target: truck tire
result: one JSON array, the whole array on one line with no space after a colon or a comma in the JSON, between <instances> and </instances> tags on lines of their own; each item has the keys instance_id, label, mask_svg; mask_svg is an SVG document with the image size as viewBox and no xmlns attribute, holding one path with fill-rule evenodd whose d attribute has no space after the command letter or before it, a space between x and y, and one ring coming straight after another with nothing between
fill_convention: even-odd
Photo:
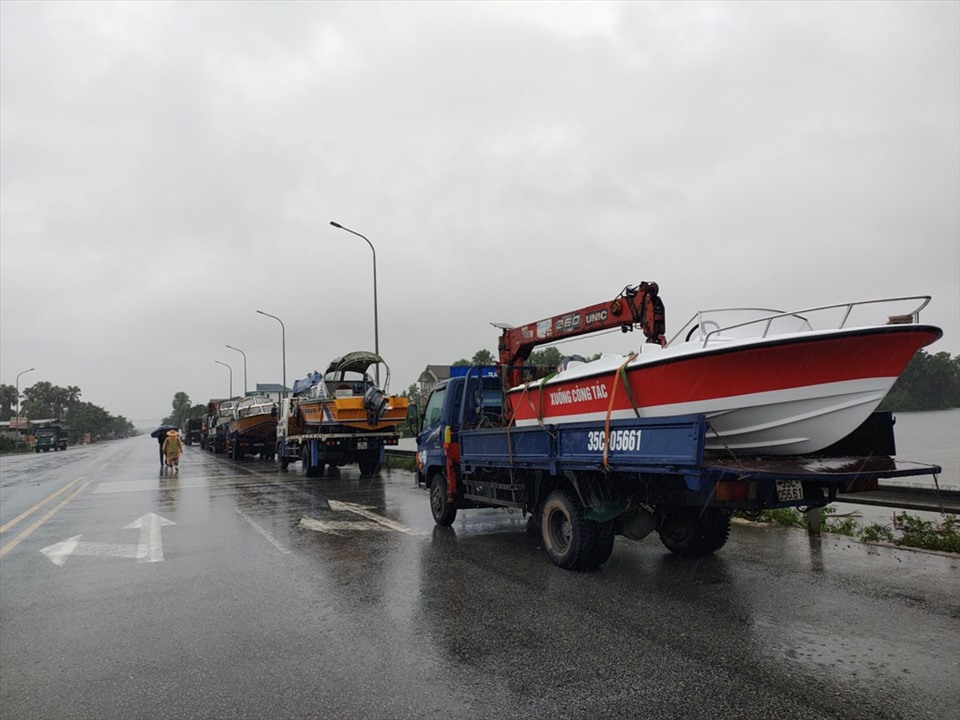
<instances>
[{"instance_id":1,"label":"truck tire","mask_svg":"<svg viewBox=\"0 0 960 720\"><path fill-rule=\"evenodd\" d=\"M710 554L724 545L729 535L730 519L728 514L715 508L704 509L697 507L678 506L669 508L663 514L658 530L662 543L674 554L685 557L698 557Z\"/></svg>"},{"instance_id":2,"label":"truck tire","mask_svg":"<svg viewBox=\"0 0 960 720\"><path fill-rule=\"evenodd\" d=\"M380 448L369 450L361 452L358 457L358 463L361 476L370 476L376 474L380 465Z\"/></svg>"},{"instance_id":3,"label":"truck tire","mask_svg":"<svg viewBox=\"0 0 960 720\"><path fill-rule=\"evenodd\" d=\"M433 475L430 487L430 502L431 512L437 525L445 527L452 525L455 520L457 512L456 504L448 501L447 494L447 481L445 473L439 472Z\"/></svg>"},{"instance_id":4,"label":"truck tire","mask_svg":"<svg viewBox=\"0 0 960 720\"><path fill-rule=\"evenodd\" d=\"M301 462L304 474L307 478L318 478L323 476L324 465L322 462L315 465L311 465L311 453L309 447L303 447L301 453Z\"/></svg>"},{"instance_id":5,"label":"truck tire","mask_svg":"<svg viewBox=\"0 0 960 720\"><path fill-rule=\"evenodd\" d=\"M607 562L612 554L615 540L614 525L613 521L609 521L604 523L597 523L596 539L590 564L593 567L597 567Z\"/></svg>"},{"instance_id":6,"label":"truck tire","mask_svg":"<svg viewBox=\"0 0 960 720\"><path fill-rule=\"evenodd\" d=\"M731 522L729 513L719 510L710 510L713 517L708 526L704 534L704 545L705 555L720 549L725 545L729 537Z\"/></svg>"},{"instance_id":7,"label":"truck tire","mask_svg":"<svg viewBox=\"0 0 960 720\"><path fill-rule=\"evenodd\" d=\"M280 471L288 471L289 461L280 445L278 443L276 450L275 459L276 457L276 463Z\"/></svg>"},{"instance_id":8,"label":"truck tire","mask_svg":"<svg viewBox=\"0 0 960 720\"><path fill-rule=\"evenodd\" d=\"M545 549L556 566L569 570L585 570L593 564L594 552L598 523L585 519L583 507L578 500L562 489L551 491L544 504L541 514L541 533Z\"/></svg>"}]
</instances>

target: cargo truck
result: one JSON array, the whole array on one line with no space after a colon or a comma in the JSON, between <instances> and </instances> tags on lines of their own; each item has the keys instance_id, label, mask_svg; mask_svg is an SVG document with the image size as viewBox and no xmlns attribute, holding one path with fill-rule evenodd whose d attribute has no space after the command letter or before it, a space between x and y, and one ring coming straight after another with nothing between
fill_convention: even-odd
<instances>
[{"instance_id":1,"label":"cargo truck","mask_svg":"<svg viewBox=\"0 0 960 720\"><path fill-rule=\"evenodd\" d=\"M292 396L281 400L276 431L276 462L281 470L287 470L290 463L300 461L304 475L321 478L326 468L357 464L362 475L374 475L382 462L384 447L398 444L399 427L407 418L409 402L407 397L388 395L390 372L383 359L373 352L356 351L332 360L323 374L315 372L295 381ZM385 380L380 386L370 373L379 367L384 368Z\"/></svg>"},{"instance_id":2,"label":"cargo truck","mask_svg":"<svg viewBox=\"0 0 960 720\"><path fill-rule=\"evenodd\" d=\"M68 442L67 437L67 428L60 426L40 427L34 433L35 441L34 448L36 453L52 450L66 450Z\"/></svg>"}]
</instances>

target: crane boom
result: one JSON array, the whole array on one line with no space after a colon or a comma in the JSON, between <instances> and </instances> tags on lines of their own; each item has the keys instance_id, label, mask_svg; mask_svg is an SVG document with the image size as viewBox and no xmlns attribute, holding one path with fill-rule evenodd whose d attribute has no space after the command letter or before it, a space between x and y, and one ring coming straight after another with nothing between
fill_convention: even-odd
<instances>
[{"instance_id":1,"label":"crane boom","mask_svg":"<svg viewBox=\"0 0 960 720\"><path fill-rule=\"evenodd\" d=\"M517 368L527 360L535 347L565 339L618 327L624 332L631 332L638 324L646 337L645 342L664 345L665 321L664 306L658 295L658 285L654 282L642 282L636 286L628 286L612 301L599 303L521 326L503 329L498 346L500 364L509 367L510 384L518 384L521 371Z\"/></svg>"}]
</instances>

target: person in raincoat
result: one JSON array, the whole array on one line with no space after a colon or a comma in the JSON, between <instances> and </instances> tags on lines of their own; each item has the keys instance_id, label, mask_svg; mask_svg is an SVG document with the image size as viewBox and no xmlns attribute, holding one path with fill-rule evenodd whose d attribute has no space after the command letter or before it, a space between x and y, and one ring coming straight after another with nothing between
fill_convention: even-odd
<instances>
[{"instance_id":1,"label":"person in raincoat","mask_svg":"<svg viewBox=\"0 0 960 720\"><path fill-rule=\"evenodd\" d=\"M179 472L179 458L184 449L177 430L171 430L167 432L163 445L166 468L175 472Z\"/></svg>"}]
</instances>

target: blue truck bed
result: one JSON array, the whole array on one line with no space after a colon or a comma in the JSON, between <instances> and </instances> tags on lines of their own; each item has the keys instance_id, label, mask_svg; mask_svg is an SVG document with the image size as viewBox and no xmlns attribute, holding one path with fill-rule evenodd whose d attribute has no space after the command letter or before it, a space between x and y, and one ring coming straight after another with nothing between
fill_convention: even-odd
<instances>
[{"instance_id":1,"label":"blue truck bed","mask_svg":"<svg viewBox=\"0 0 960 720\"><path fill-rule=\"evenodd\" d=\"M609 423L610 442L606 443L606 429L603 423L594 422L526 427L460 430L460 462L465 472L473 472L481 468L539 469L555 475L568 471L591 471L682 476L691 491L710 490L716 483L728 480L778 481L793 480L848 488L855 483L873 479L935 474L941 471L940 466L901 461L887 456L850 456L828 457L802 456L772 457L738 457L733 454L707 454L704 450L707 422L703 415L622 420Z\"/></svg>"}]
</instances>

